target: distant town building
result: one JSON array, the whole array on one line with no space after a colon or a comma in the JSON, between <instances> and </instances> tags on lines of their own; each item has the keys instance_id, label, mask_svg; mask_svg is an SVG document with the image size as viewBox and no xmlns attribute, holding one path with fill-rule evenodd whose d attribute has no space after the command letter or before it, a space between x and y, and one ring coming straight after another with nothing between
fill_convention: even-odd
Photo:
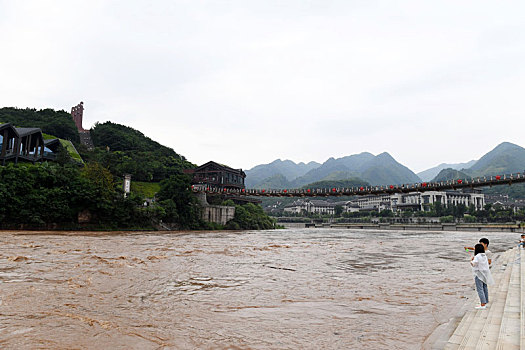
<instances>
[{"instance_id":1,"label":"distant town building","mask_svg":"<svg viewBox=\"0 0 525 350\"><path fill-rule=\"evenodd\" d=\"M368 196L360 197L352 202L358 205L361 210L377 210L379 211L387 209L394 211L401 211L409 209L424 211L429 209L430 205L435 205L439 203L445 207L462 204L468 207L473 205L476 210L483 210L485 203L485 195L478 190L472 190L467 192L457 191L442 191L414 192L403 194Z\"/></svg>"},{"instance_id":2,"label":"distant town building","mask_svg":"<svg viewBox=\"0 0 525 350\"><path fill-rule=\"evenodd\" d=\"M504 209L512 209L514 213L518 212L520 210L525 208L525 200L515 200L511 199L508 195L486 195L486 203L491 204L494 208L494 206L498 206Z\"/></svg>"},{"instance_id":3,"label":"distant town building","mask_svg":"<svg viewBox=\"0 0 525 350\"><path fill-rule=\"evenodd\" d=\"M245 187L245 181L246 175L242 169L234 169L224 165L211 161L210 161L194 169L188 169L183 171L193 177L192 182L193 185L209 188L244 189Z\"/></svg>"},{"instance_id":4,"label":"distant town building","mask_svg":"<svg viewBox=\"0 0 525 350\"><path fill-rule=\"evenodd\" d=\"M419 210L426 210L431 205L435 205L439 203L445 207L452 206L456 206L462 204L468 207L470 206L474 206L475 210L483 210L485 203L485 196L478 190L472 190L467 192L457 191L431 191L420 193L418 192L406 194L398 194L391 196L391 200L392 210L400 210L406 208L411 208Z\"/></svg>"},{"instance_id":5,"label":"distant town building","mask_svg":"<svg viewBox=\"0 0 525 350\"><path fill-rule=\"evenodd\" d=\"M424 211L429 210L431 205L435 205L439 203L445 207L462 204L468 207L473 206L476 210L480 210L484 209L485 203L485 196L479 191L470 190L469 192L451 191L443 191L415 192L403 194L361 196L351 201L331 202L320 200L300 199L284 207L283 212L288 213L303 214L310 213L328 214L331 215L335 213L335 207L339 205L344 213L351 213L361 211L380 211L384 210L399 211L409 210L418 211ZM505 203L505 205L514 208L521 208L525 203L512 203L512 205Z\"/></svg>"},{"instance_id":6,"label":"distant town building","mask_svg":"<svg viewBox=\"0 0 525 350\"><path fill-rule=\"evenodd\" d=\"M359 197L351 202L356 205L361 210L375 210L379 211L387 209L391 209L391 195L371 195L369 196L365 196Z\"/></svg>"},{"instance_id":7,"label":"distant town building","mask_svg":"<svg viewBox=\"0 0 525 350\"><path fill-rule=\"evenodd\" d=\"M291 205L289 205L284 208L284 212L301 214L302 213L307 213L324 214L333 215L335 212L335 204L327 201L321 200L301 200L294 201Z\"/></svg>"},{"instance_id":8,"label":"distant town building","mask_svg":"<svg viewBox=\"0 0 525 350\"><path fill-rule=\"evenodd\" d=\"M84 109L83 102L80 102L79 104L73 107L72 106L71 113L72 117L79 132L85 131L82 126L83 118L83 113Z\"/></svg>"}]
</instances>

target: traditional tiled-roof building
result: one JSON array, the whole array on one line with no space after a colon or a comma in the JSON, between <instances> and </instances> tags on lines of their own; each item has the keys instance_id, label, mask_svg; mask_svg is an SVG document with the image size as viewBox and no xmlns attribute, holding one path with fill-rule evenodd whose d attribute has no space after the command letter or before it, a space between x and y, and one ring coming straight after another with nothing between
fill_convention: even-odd
<instances>
[{"instance_id":1,"label":"traditional tiled-roof building","mask_svg":"<svg viewBox=\"0 0 525 350\"><path fill-rule=\"evenodd\" d=\"M60 146L59 139L48 140L44 140L41 129L37 128L15 128L9 123L5 124L0 124L0 161L3 165L10 160L17 164L19 160L34 162L45 160L52 160L56 157L55 153Z\"/></svg>"},{"instance_id":2,"label":"traditional tiled-roof building","mask_svg":"<svg viewBox=\"0 0 525 350\"><path fill-rule=\"evenodd\" d=\"M185 170L184 172L193 176L192 184L199 186L203 186L207 188L245 189L245 181L246 175L242 169L234 169L224 165L211 161L210 161L194 169Z\"/></svg>"}]
</instances>

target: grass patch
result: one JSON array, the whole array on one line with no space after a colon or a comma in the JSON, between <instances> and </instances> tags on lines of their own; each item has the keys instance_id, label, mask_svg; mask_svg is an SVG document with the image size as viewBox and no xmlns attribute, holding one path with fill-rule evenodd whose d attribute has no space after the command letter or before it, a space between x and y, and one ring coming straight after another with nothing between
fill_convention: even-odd
<instances>
[{"instance_id":1,"label":"grass patch","mask_svg":"<svg viewBox=\"0 0 525 350\"><path fill-rule=\"evenodd\" d=\"M63 147L67 150L69 154L73 159L82 163L84 163L84 162L79 154L76 150L71 141L60 139L59 140Z\"/></svg>"},{"instance_id":2,"label":"grass patch","mask_svg":"<svg viewBox=\"0 0 525 350\"><path fill-rule=\"evenodd\" d=\"M131 191L140 194L146 198L152 198L154 197L156 193L160 191L160 183L151 182L145 182L133 181L132 179L131 184Z\"/></svg>"}]
</instances>

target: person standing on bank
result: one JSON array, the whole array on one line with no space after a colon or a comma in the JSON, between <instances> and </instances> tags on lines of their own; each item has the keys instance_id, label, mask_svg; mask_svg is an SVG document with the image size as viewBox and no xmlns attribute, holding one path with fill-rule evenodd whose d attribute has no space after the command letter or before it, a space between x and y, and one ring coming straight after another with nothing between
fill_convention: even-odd
<instances>
[{"instance_id":1,"label":"person standing on bank","mask_svg":"<svg viewBox=\"0 0 525 350\"><path fill-rule=\"evenodd\" d=\"M474 255L471 259L472 271L474 276L476 288L478 295L480 299L480 306L474 307L477 309L486 309L486 304L489 302L488 289L487 285L494 283L489 267L488 257L486 256L484 246L481 244L476 244L474 248Z\"/></svg>"},{"instance_id":2,"label":"person standing on bank","mask_svg":"<svg viewBox=\"0 0 525 350\"><path fill-rule=\"evenodd\" d=\"M489 267L493 266L492 265L492 253L488 248L489 244L489 240L486 238L481 238L479 241L479 243L483 245L485 251L485 255L487 256ZM474 248L472 247L464 247L466 251L467 250L474 250Z\"/></svg>"}]
</instances>

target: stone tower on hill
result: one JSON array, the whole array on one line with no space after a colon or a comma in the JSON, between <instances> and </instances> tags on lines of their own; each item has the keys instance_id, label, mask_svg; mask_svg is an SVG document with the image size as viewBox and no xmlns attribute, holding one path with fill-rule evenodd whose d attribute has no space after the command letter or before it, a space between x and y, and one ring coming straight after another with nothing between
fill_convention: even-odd
<instances>
[{"instance_id":1,"label":"stone tower on hill","mask_svg":"<svg viewBox=\"0 0 525 350\"><path fill-rule=\"evenodd\" d=\"M79 132L85 131L82 126L83 114L84 109L83 102L81 102L76 106L72 107L71 112L72 117Z\"/></svg>"},{"instance_id":2,"label":"stone tower on hill","mask_svg":"<svg viewBox=\"0 0 525 350\"><path fill-rule=\"evenodd\" d=\"M86 130L82 127L83 117L83 113L84 109L83 102L81 102L76 106L72 107L71 112L72 117L78 130L81 144L85 146L89 150L93 150L94 146L90 136L90 131Z\"/></svg>"}]
</instances>

